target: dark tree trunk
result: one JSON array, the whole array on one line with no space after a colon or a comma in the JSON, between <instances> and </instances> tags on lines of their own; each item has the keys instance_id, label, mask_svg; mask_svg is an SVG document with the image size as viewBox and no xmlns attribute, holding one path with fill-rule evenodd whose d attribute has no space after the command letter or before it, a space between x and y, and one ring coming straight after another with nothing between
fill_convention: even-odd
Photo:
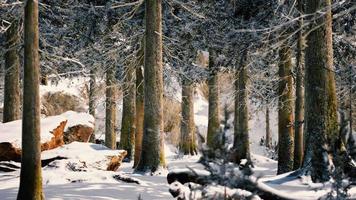
<instances>
[{"instance_id":1,"label":"dark tree trunk","mask_svg":"<svg viewBox=\"0 0 356 200\"><path fill-rule=\"evenodd\" d=\"M295 94L296 92L295 109L295 120L294 124L295 128L295 135L294 139L295 144L294 149L294 158L293 169L295 170L301 167L303 159L304 143L303 134L304 112L304 86L303 82L304 70L303 62L304 58L303 54L304 48L304 41L303 34L302 30L299 30L298 35L297 49L296 64L296 89ZM298 10L303 14L303 7L302 0L298 0ZM303 28L303 17L299 21L299 28Z\"/></svg>"},{"instance_id":2,"label":"dark tree trunk","mask_svg":"<svg viewBox=\"0 0 356 200\"><path fill-rule=\"evenodd\" d=\"M141 48L138 55L138 64L136 67L136 131L135 138L134 167L136 167L137 166L139 162L142 149L143 128L144 120L144 80L142 66L143 68L143 61L144 47L141 47Z\"/></svg>"},{"instance_id":3,"label":"dark tree trunk","mask_svg":"<svg viewBox=\"0 0 356 200\"><path fill-rule=\"evenodd\" d=\"M272 137L270 128L270 124L269 109L268 104L266 107L266 139L265 144L267 148L271 148L272 146Z\"/></svg>"},{"instance_id":4,"label":"dark tree trunk","mask_svg":"<svg viewBox=\"0 0 356 200\"><path fill-rule=\"evenodd\" d=\"M332 20L330 7L328 9L325 16L310 19L316 21L311 24L323 24L322 26L314 27L308 27L314 29L306 36L307 43L305 52L306 102L305 108L306 112L305 121L306 119L307 147L303 167L307 168L311 173L312 180L316 182L321 182L328 181L330 177L329 167L331 154L336 151L335 143L338 137L337 111L336 113L337 105L335 87L335 81L333 71L332 31ZM311 0L306 2L306 14L313 14L330 6L331 0Z\"/></svg>"},{"instance_id":5,"label":"dark tree trunk","mask_svg":"<svg viewBox=\"0 0 356 200\"><path fill-rule=\"evenodd\" d=\"M130 162L133 157L134 145L135 141L136 125L136 109L135 100L136 96L135 73L135 64L130 64L125 67L124 81L123 88L123 106L122 123L121 128L120 147L128 152L126 157Z\"/></svg>"},{"instance_id":6,"label":"dark tree trunk","mask_svg":"<svg viewBox=\"0 0 356 200\"><path fill-rule=\"evenodd\" d=\"M20 119L20 91L19 74L20 60L19 56L18 47L20 44L20 24L19 20L14 20L9 28L6 33L6 47L8 50L5 54L5 71L4 94L3 119L3 123L4 123Z\"/></svg>"},{"instance_id":7,"label":"dark tree trunk","mask_svg":"<svg viewBox=\"0 0 356 200\"><path fill-rule=\"evenodd\" d=\"M89 91L89 114L90 114L95 117L96 101L96 69L92 68L90 71Z\"/></svg>"},{"instance_id":8,"label":"dark tree trunk","mask_svg":"<svg viewBox=\"0 0 356 200\"><path fill-rule=\"evenodd\" d=\"M157 170L159 166L165 165L164 160L163 137L163 117L162 119L163 111L163 77L162 54L162 4L161 0L146 0L146 14L145 19L146 27L144 61L144 132L143 136L141 157L138 165L136 169L139 171L151 171L153 172Z\"/></svg>"},{"instance_id":9,"label":"dark tree trunk","mask_svg":"<svg viewBox=\"0 0 356 200\"><path fill-rule=\"evenodd\" d=\"M243 56L240 68L237 69L235 73L235 92L236 90L235 103L234 138L235 161L239 164L241 159L246 159L250 161L249 133L248 130L248 90L247 86L248 82L248 73L246 67L246 60L247 52L245 52Z\"/></svg>"},{"instance_id":10,"label":"dark tree trunk","mask_svg":"<svg viewBox=\"0 0 356 200\"><path fill-rule=\"evenodd\" d=\"M116 123L116 80L115 75L116 67L112 66L109 66L106 72L106 109L105 130L105 144L108 148L112 149L116 149L116 129L115 131Z\"/></svg>"},{"instance_id":11,"label":"dark tree trunk","mask_svg":"<svg viewBox=\"0 0 356 200\"><path fill-rule=\"evenodd\" d=\"M182 112L181 125L181 129L180 150L181 152L186 155L190 154L191 155L195 155L197 152L197 150L195 138L195 132L194 111L194 97L193 99L194 91L194 87L192 81L182 78L182 99L181 106Z\"/></svg>"},{"instance_id":12,"label":"dark tree trunk","mask_svg":"<svg viewBox=\"0 0 356 200\"><path fill-rule=\"evenodd\" d=\"M22 200L39 200L44 199L42 188L41 161L40 125L40 108L39 85L39 71L40 67L39 56L39 45L38 12L38 2L34 0L28 0L25 7L24 28L24 77L23 110L22 133L22 157L21 164L20 185L17 199Z\"/></svg>"},{"instance_id":13,"label":"dark tree trunk","mask_svg":"<svg viewBox=\"0 0 356 200\"><path fill-rule=\"evenodd\" d=\"M283 46L280 52L279 75L280 79L278 93L279 97L278 106L278 131L279 135L278 142L278 175L293 170L294 146L294 136L293 123L294 125L293 116L293 91L292 72L291 53L291 49L287 46Z\"/></svg>"},{"instance_id":14,"label":"dark tree trunk","mask_svg":"<svg viewBox=\"0 0 356 200\"><path fill-rule=\"evenodd\" d=\"M209 76L208 80L209 96L208 103L209 101L208 114L208 124L207 143L208 147L212 149L216 149L220 147L221 143L219 134L220 132L219 99L219 76L217 67L215 64L215 56L213 52L209 50Z\"/></svg>"}]
</instances>

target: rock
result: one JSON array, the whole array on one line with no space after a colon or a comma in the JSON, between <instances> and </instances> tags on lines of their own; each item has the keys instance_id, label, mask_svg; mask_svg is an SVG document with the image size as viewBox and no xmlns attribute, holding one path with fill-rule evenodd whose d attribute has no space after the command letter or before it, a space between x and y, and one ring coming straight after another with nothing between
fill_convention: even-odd
<instances>
[{"instance_id":1,"label":"rock","mask_svg":"<svg viewBox=\"0 0 356 200\"><path fill-rule=\"evenodd\" d=\"M127 154L127 152L126 151L122 151L118 156L113 156L110 158L110 162L109 162L107 167L107 171L117 171L119 167L120 167L123 160Z\"/></svg>"},{"instance_id":2,"label":"rock","mask_svg":"<svg viewBox=\"0 0 356 200\"><path fill-rule=\"evenodd\" d=\"M41 151L43 151L53 149L57 147L62 146L64 144L63 135L64 130L67 123L67 120L62 122L61 121L60 125L51 132L53 135L53 136L50 141L46 142L41 144Z\"/></svg>"},{"instance_id":3,"label":"rock","mask_svg":"<svg viewBox=\"0 0 356 200\"><path fill-rule=\"evenodd\" d=\"M12 160L13 161L20 162L21 160L21 150L17 148L14 147L11 143L7 142L3 142L1 143L0 144L0 161L8 161Z\"/></svg>"},{"instance_id":4,"label":"rock","mask_svg":"<svg viewBox=\"0 0 356 200\"><path fill-rule=\"evenodd\" d=\"M77 96L63 92L48 92L41 96L41 114L43 114L46 116L50 116L59 115L65 112L70 110L78 112L84 112L87 110L82 106L85 105L85 104L81 98Z\"/></svg>"},{"instance_id":5,"label":"rock","mask_svg":"<svg viewBox=\"0 0 356 200\"><path fill-rule=\"evenodd\" d=\"M53 136L50 140L41 144L41 151L44 151L56 148L63 145L64 144L63 137L63 132L65 127L68 121L64 121L60 123L60 125L55 128L51 133ZM0 161L12 161L21 162L21 148L15 147L12 143L8 142L3 142L1 143L0 144Z\"/></svg>"},{"instance_id":6,"label":"rock","mask_svg":"<svg viewBox=\"0 0 356 200\"><path fill-rule=\"evenodd\" d=\"M90 139L93 134L94 130L93 128L88 126L82 125L75 125L77 126L69 127L67 130L64 134L64 143L67 144L68 144L75 141L80 142L89 142Z\"/></svg>"}]
</instances>

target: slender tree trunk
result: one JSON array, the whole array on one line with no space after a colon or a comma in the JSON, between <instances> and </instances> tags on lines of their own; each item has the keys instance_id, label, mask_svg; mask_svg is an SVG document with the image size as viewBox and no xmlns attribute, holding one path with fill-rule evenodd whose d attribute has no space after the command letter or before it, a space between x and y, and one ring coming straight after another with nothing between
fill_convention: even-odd
<instances>
[{"instance_id":1,"label":"slender tree trunk","mask_svg":"<svg viewBox=\"0 0 356 200\"><path fill-rule=\"evenodd\" d=\"M296 85L295 116L295 120L294 124L295 130L295 135L294 158L293 169L295 170L301 167L303 161L304 141L303 131L304 115L304 83L303 85L304 68L303 63L304 57L303 53L304 49L304 44L303 31L299 29L298 36L297 48L296 65ZM303 14L303 7L302 0L298 0L298 10ZM299 28L302 29L303 25L303 17L299 21Z\"/></svg>"},{"instance_id":2,"label":"slender tree trunk","mask_svg":"<svg viewBox=\"0 0 356 200\"><path fill-rule=\"evenodd\" d=\"M92 68L90 71L89 91L89 114L90 114L95 117L96 100L96 69Z\"/></svg>"},{"instance_id":3,"label":"slender tree trunk","mask_svg":"<svg viewBox=\"0 0 356 200\"><path fill-rule=\"evenodd\" d=\"M106 72L106 105L105 134L105 144L108 148L112 149L116 149L116 132L115 128L116 122L116 84L115 75L116 67L114 66L109 66Z\"/></svg>"},{"instance_id":4,"label":"slender tree trunk","mask_svg":"<svg viewBox=\"0 0 356 200\"><path fill-rule=\"evenodd\" d=\"M182 110L181 127L181 131L180 150L183 154L188 155L188 154L193 155L197 153L197 149L195 141L195 132L194 111L194 99L193 101L194 87L192 81L182 78L182 100L181 104Z\"/></svg>"},{"instance_id":5,"label":"slender tree trunk","mask_svg":"<svg viewBox=\"0 0 356 200\"><path fill-rule=\"evenodd\" d=\"M293 170L294 147L293 112L293 93L292 72L291 53L291 49L287 46L283 46L280 52L279 77L280 77L279 88L278 95L279 93L278 110L278 130L279 134L278 149L278 175Z\"/></svg>"},{"instance_id":6,"label":"slender tree trunk","mask_svg":"<svg viewBox=\"0 0 356 200\"><path fill-rule=\"evenodd\" d=\"M330 176L329 170L330 160L329 152L335 152L335 142L338 135L337 115L336 111L337 107L335 87L335 81L333 71L332 32L331 2L330 0L311 0L306 2L306 14L313 14L322 9L328 8L325 16L311 19L316 21L311 24L323 25L318 27L309 27L314 29L306 37L307 42L305 54L306 100L306 114L305 119L307 122L306 128L307 138L307 150L304 155L309 156L304 159L303 167L307 168L311 173L312 180L316 182L323 182L329 180Z\"/></svg>"},{"instance_id":7,"label":"slender tree trunk","mask_svg":"<svg viewBox=\"0 0 356 200\"><path fill-rule=\"evenodd\" d=\"M266 109L266 142L265 140L266 146L267 148L271 148L272 146L272 137L270 127L270 122L269 111L270 113L269 108L267 104Z\"/></svg>"},{"instance_id":8,"label":"slender tree trunk","mask_svg":"<svg viewBox=\"0 0 356 200\"><path fill-rule=\"evenodd\" d=\"M215 64L215 57L213 52L209 51L209 75L208 84L209 92L209 96L208 103L209 101L208 112L208 124L207 143L208 147L212 149L216 149L220 147L221 144L219 135L220 131L220 127L219 98L219 76L217 67Z\"/></svg>"},{"instance_id":9,"label":"slender tree trunk","mask_svg":"<svg viewBox=\"0 0 356 200\"><path fill-rule=\"evenodd\" d=\"M34 0L28 0L25 6L24 29L24 77L23 110L22 133L22 155L21 164L20 185L17 199L22 200L37 200L44 199L42 188L41 161L40 125L40 108L39 85L39 71L40 67L39 56L39 40L38 17L38 2Z\"/></svg>"},{"instance_id":10,"label":"slender tree trunk","mask_svg":"<svg viewBox=\"0 0 356 200\"><path fill-rule=\"evenodd\" d=\"M5 54L5 75L4 90L3 123L4 123L20 119L20 92L19 73L20 61L18 49L18 45L20 45L20 24L19 20L14 20L6 33L6 47L8 50Z\"/></svg>"},{"instance_id":11,"label":"slender tree trunk","mask_svg":"<svg viewBox=\"0 0 356 200\"><path fill-rule=\"evenodd\" d=\"M135 73L135 68L134 64L130 64L125 67L125 74L123 88L123 106L122 123L121 128L120 147L128 152L126 157L130 162L133 157L133 154L135 142L136 124L136 109L135 100L136 96Z\"/></svg>"},{"instance_id":12,"label":"slender tree trunk","mask_svg":"<svg viewBox=\"0 0 356 200\"><path fill-rule=\"evenodd\" d=\"M163 121L162 117L163 113L162 107L163 99L163 77L162 54L162 4L161 0L146 0L146 15L145 20L146 26L144 62L144 132L143 136L141 157L138 165L136 169L139 171L156 171L158 167L164 165L164 160L163 137Z\"/></svg>"},{"instance_id":13,"label":"slender tree trunk","mask_svg":"<svg viewBox=\"0 0 356 200\"><path fill-rule=\"evenodd\" d=\"M350 65L349 70L350 70L349 79L349 118L349 135L347 139L347 148L350 156L355 160L356 160L356 150L355 139L353 135L353 96L352 90L353 88L353 74L352 65Z\"/></svg>"},{"instance_id":14,"label":"slender tree trunk","mask_svg":"<svg viewBox=\"0 0 356 200\"><path fill-rule=\"evenodd\" d=\"M138 164L140 159L142 148L143 129L144 119L144 84L143 69L142 69L144 57L143 59L143 53L144 49L142 46L138 55L138 64L136 70L136 127L135 144L134 167L137 167Z\"/></svg>"},{"instance_id":15,"label":"slender tree trunk","mask_svg":"<svg viewBox=\"0 0 356 200\"><path fill-rule=\"evenodd\" d=\"M248 77L248 73L246 67L246 60L247 52L245 52L243 56L240 68L236 70L235 75L236 79L235 86L236 93L235 100L235 116L234 123L235 123L234 130L234 138L235 160L239 164L241 159L246 159L250 161L249 133L248 130L248 91L247 87Z\"/></svg>"}]
</instances>

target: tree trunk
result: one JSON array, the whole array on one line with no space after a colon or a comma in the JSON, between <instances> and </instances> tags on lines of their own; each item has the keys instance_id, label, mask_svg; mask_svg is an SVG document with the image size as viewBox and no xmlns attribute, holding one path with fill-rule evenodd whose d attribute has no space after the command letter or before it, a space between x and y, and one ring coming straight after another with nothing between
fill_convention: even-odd
<instances>
[{"instance_id":1,"label":"tree trunk","mask_svg":"<svg viewBox=\"0 0 356 200\"><path fill-rule=\"evenodd\" d=\"M138 165L136 169L139 171L149 171L153 172L157 170L159 166L164 165L164 149L162 148L163 140L163 122L162 118L163 112L162 108L163 98L163 77L162 54L162 4L161 0L146 0L146 14L145 21L146 27L144 61L144 132L143 136L141 157Z\"/></svg>"},{"instance_id":2,"label":"tree trunk","mask_svg":"<svg viewBox=\"0 0 356 200\"><path fill-rule=\"evenodd\" d=\"M266 139L265 144L267 148L271 148L272 146L272 137L270 128L270 124L269 109L268 104L266 107Z\"/></svg>"},{"instance_id":3,"label":"tree trunk","mask_svg":"<svg viewBox=\"0 0 356 200\"><path fill-rule=\"evenodd\" d=\"M125 71L123 89L123 106L122 123L121 127L120 146L123 149L127 151L126 157L130 162L133 156L135 139L136 125L136 107L135 103L136 94L135 75L135 67L132 63L125 67Z\"/></svg>"},{"instance_id":4,"label":"tree trunk","mask_svg":"<svg viewBox=\"0 0 356 200\"><path fill-rule=\"evenodd\" d=\"M116 87L115 72L116 67L114 66L109 66L106 72L106 108L105 129L105 144L108 148L112 149L116 149L116 132L115 128L116 122Z\"/></svg>"},{"instance_id":5,"label":"tree trunk","mask_svg":"<svg viewBox=\"0 0 356 200\"><path fill-rule=\"evenodd\" d=\"M278 93L279 97L278 106L278 131L279 135L278 142L278 175L293 170L294 147L293 112L293 93L292 72L291 53L291 49L287 46L283 46L280 52L279 75L280 79Z\"/></svg>"},{"instance_id":6,"label":"tree trunk","mask_svg":"<svg viewBox=\"0 0 356 200\"><path fill-rule=\"evenodd\" d=\"M240 68L236 70L235 75L235 92L236 90L235 103L234 136L235 162L240 163L240 159L246 159L250 161L249 133L248 132L248 91L247 87L248 77L246 66L246 59L247 53L245 52L243 56Z\"/></svg>"},{"instance_id":7,"label":"tree trunk","mask_svg":"<svg viewBox=\"0 0 356 200\"><path fill-rule=\"evenodd\" d=\"M34 0L28 0L25 5L24 28L24 83L23 104L22 139L22 157L21 164L20 185L17 199L22 200L37 200L44 199L42 188L41 161L40 125L40 108L39 85L39 71L40 67L39 56L39 40L38 17L38 2Z\"/></svg>"},{"instance_id":8,"label":"tree trunk","mask_svg":"<svg viewBox=\"0 0 356 200\"><path fill-rule=\"evenodd\" d=\"M89 114L90 114L95 117L96 99L95 101L96 91L96 69L92 68L90 71L89 91Z\"/></svg>"},{"instance_id":9,"label":"tree trunk","mask_svg":"<svg viewBox=\"0 0 356 200\"><path fill-rule=\"evenodd\" d=\"M310 19L316 21L311 24L323 24L323 26L308 28L315 28L306 37L307 42L305 54L306 100L305 108L306 112L305 120L307 121L306 129L307 137L307 148L306 155L303 166L310 169L312 180L315 182L321 182L328 181L330 177L329 167L330 161L330 157L329 152L335 152L335 144L338 134L337 113L336 111L337 107L333 66L332 37L332 21L330 5L330 0L311 0L306 2L306 14L314 14L320 10L329 7L325 16Z\"/></svg>"},{"instance_id":10,"label":"tree trunk","mask_svg":"<svg viewBox=\"0 0 356 200\"><path fill-rule=\"evenodd\" d=\"M138 167L137 166L139 162L142 149L143 128L144 120L144 80L142 67L143 65L144 48L142 46L138 55L138 64L136 68L136 129L135 140L134 163L134 167Z\"/></svg>"},{"instance_id":11,"label":"tree trunk","mask_svg":"<svg viewBox=\"0 0 356 200\"><path fill-rule=\"evenodd\" d=\"M181 109L182 109L181 128L180 150L184 155L194 155L197 153L197 149L195 141L195 132L194 111L194 100L193 96L194 92L194 87L192 81L182 78L182 96Z\"/></svg>"},{"instance_id":12,"label":"tree trunk","mask_svg":"<svg viewBox=\"0 0 356 200\"><path fill-rule=\"evenodd\" d=\"M8 50L5 54L5 71L4 94L3 119L3 123L4 123L20 119L20 87L19 78L20 70L19 72L20 62L18 48L20 44L20 24L19 20L14 20L9 28L6 33L6 47Z\"/></svg>"},{"instance_id":13,"label":"tree trunk","mask_svg":"<svg viewBox=\"0 0 356 200\"><path fill-rule=\"evenodd\" d=\"M216 149L220 147L220 139L219 135L220 131L219 100L219 78L217 66L215 66L215 57L212 51L209 51L209 76L208 80L209 96L208 103L209 101L208 112L208 124L207 143L208 147L212 149Z\"/></svg>"},{"instance_id":14,"label":"tree trunk","mask_svg":"<svg viewBox=\"0 0 356 200\"><path fill-rule=\"evenodd\" d=\"M303 34L302 30L299 30L298 35L297 49L296 64L296 89L295 94L296 92L295 109L295 120L294 124L295 130L295 135L294 139L295 144L294 149L294 158L293 169L295 170L301 167L303 159L304 143L303 134L304 112L304 86L303 81L304 69L303 62L304 58L303 54L304 42ZM298 0L298 10L303 14L303 7L302 0ZM299 21L299 28L303 28L303 17Z\"/></svg>"}]
</instances>

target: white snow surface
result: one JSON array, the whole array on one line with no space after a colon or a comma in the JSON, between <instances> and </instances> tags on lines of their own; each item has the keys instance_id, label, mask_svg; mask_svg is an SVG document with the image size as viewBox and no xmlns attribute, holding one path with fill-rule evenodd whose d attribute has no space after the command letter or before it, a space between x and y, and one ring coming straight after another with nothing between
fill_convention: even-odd
<instances>
[{"instance_id":1,"label":"white snow surface","mask_svg":"<svg viewBox=\"0 0 356 200\"><path fill-rule=\"evenodd\" d=\"M93 116L86 113L80 113L72 111L68 111L60 115L40 119L41 129L41 142L43 143L49 141L53 136L51 132L60 125L60 123L67 120L65 131L70 127L77 125L83 125L88 126L94 128L94 120ZM21 148L22 128L22 120L11 121L13 122L4 123L0 123L0 142L8 142L12 143L14 147Z\"/></svg>"},{"instance_id":2,"label":"white snow surface","mask_svg":"<svg viewBox=\"0 0 356 200\"><path fill-rule=\"evenodd\" d=\"M107 157L119 154L120 150L111 150L101 145L75 142L52 150L42 152L42 160L59 156L67 157L67 159L54 161L42 169L43 179L43 186L46 199L53 200L109 200L120 199L125 200L141 198L145 200L168 200L173 198L169 192L169 186L166 179L167 172L184 170L188 167L203 174L207 175L208 173L201 164L197 163L199 156L179 156L176 148L168 144L165 145L165 153L167 165L167 170L153 176L148 175L136 174L132 168L133 163L123 163L117 172L106 171ZM265 133L265 114L263 110L258 110L251 106L249 123L250 133L250 143L252 154L252 159L255 166L253 170L255 174L250 178L257 183L259 187L288 199L317 199L330 191L331 182L324 185L310 183L308 177L299 177L293 176L289 173L276 176L277 162L267 157L266 149L258 144ZM88 114L69 111L60 115L41 119L41 141L52 138L50 131L57 127L61 121L68 120L67 127L78 124L94 127L94 118ZM6 200L16 199L19 183L19 170L12 172L0 172L0 200ZM41 86L41 93L61 91L79 96L86 81L84 77L76 79L61 79L57 85ZM194 106L195 122L201 134L206 135L208 119L208 103L198 90L194 99ZM0 124L0 142L12 142L21 147L21 119L10 123ZM97 136L103 136L103 129L105 114L105 102L104 97L100 97L98 101L95 127ZM271 107L270 114L270 123L273 141L277 141L277 112ZM134 178L141 184L121 182L112 177L118 175ZM220 186L210 186L209 192L224 192L225 188ZM121 120L122 103L118 100L117 121ZM248 191L233 189L228 189L229 194L235 192L248 195ZM348 190L352 198L356 198L356 186ZM227 134L233 135L233 130L229 130ZM16 165L21 164L13 162L7 162Z\"/></svg>"}]
</instances>

